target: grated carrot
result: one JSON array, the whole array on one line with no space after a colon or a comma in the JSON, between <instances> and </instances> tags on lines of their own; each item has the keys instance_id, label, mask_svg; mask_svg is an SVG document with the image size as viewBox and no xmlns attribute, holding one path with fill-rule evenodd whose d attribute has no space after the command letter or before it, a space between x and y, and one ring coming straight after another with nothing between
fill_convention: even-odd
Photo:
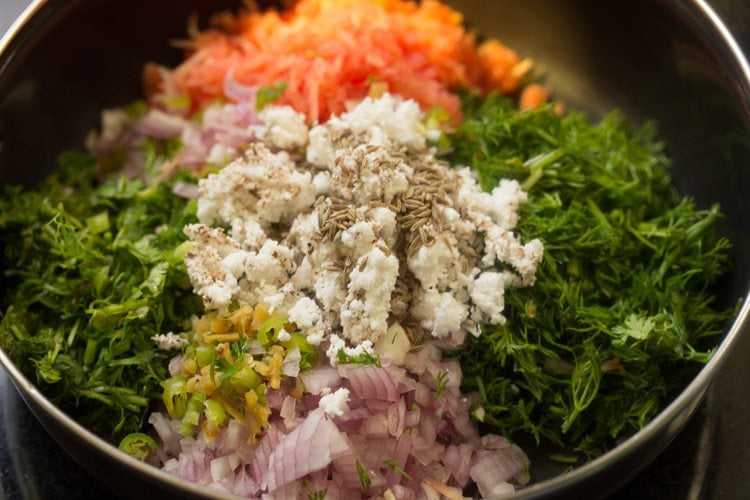
<instances>
[{"instance_id":1,"label":"grated carrot","mask_svg":"<svg viewBox=\"0 0 750 500\"><path fill-rule=\"evenodd\" d=\"M157 71L149 66L144 76L144 85L152 98L169 88L188 95L196 110L223 96L223 86L228 73L239 83L259 88L284 80L287 85L278 102L290 105L307 116L310 122L323 122L331 115L345 112L348 103L368 96L374 81L393 93L416 100L424 109L440 106L457 122L460 118L460 103L453 91L462 85L481 91L497 89L507 93L516 90L519 80L512 70L519 63L516 54L496 41L486 42L478 49L474 36L463 28L461 14L436 0L425 0L419 3L401 0L301 0L288 11L246 12L235 17L223 14L218 28L199 34L192 42L193 49L185 61L173 71Z\"/></svg>"},{"instance_id":2,"label":"grated carrot","mask_svg":"<svg viewBox=\"0 0 750 500\"><path fill-rule=\"evenodd\" d=\"M521 110L534 109L539 107L547 101L548 94L545 88L539 84L533 83L525 87L522 91L519 100L519 107Z\"/></svg>"}]
</instances>

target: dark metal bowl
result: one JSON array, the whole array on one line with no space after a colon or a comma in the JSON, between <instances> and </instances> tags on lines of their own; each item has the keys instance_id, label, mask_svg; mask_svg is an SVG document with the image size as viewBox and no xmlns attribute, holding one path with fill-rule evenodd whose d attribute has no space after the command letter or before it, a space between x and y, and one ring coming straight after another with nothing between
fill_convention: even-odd
<instances>
[{"instance_id":1,"label":"dark metal bowl","mask_svg":"<svg viewBox=\"0 0 750 500\"><path fill-rule=\"evenodd\" d=\"M630 0L494 0L451 1L464 12L467 22L485 34L495 36L537 62L556 97L596 118L617 107L636 125L647 119L655 119L674 163L672 175L680 191L693 196L701 207L718 200L725 215L718 229L733 241L732 269L717 291L722 306L731 306L740 297L745 302L738 316L726 324L723 339L713 358L681 393L645 428L603 456L562 476L541 453L533 457L535 482L517 496L604 496L631 478L671 442L700 403L710 383L746 328L750 306L747 299L750 270L750 204L744 202L750 183L750 70L740 50L712 9L704 1ZM120 105L140 95L140 71L145 61L176 63L182 54L168 46L168 39L183 37L189 13L197 13L204 20L209 12L233 6L240 2L208 0L153 1L143 0L36 0L0 42L0 181L33 184L49 172L59 151L80 148L86 133L97 124L100 109ZM50 434L80 463L125 496L141 497L159 492L181 497L211 496L211 492L191 485L131 458L82 427L50 403L0 349L0 360L25 401Z\"/></svg>"}]
</instances>

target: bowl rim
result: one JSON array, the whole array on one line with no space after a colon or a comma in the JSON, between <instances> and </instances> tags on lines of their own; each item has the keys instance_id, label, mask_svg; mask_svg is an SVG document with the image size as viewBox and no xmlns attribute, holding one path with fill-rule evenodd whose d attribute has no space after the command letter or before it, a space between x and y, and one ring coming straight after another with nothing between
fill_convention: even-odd
<instances>
[{"instance_id":1,"label":"bowl rim","mask_svg":"<svg viewBox=\"0 0 750 500\"><path fill-rule=\"evenodd\" d=\"M744 299L741 307L710 359L687 386L643 428L609 451L589 462L566 473L523 487L507 498L531 498L563 491L567 487L601 473L607 467L609 462L621 460L654 437L672 420L680 413L688 410L695 400L702 397L750 320L750 290L746 289ZM43 411L77 439L113 461L127 466L157 482L167 485L183 493L205 498L226 498L227 495L187 481L141 461L120 450L113 444L93 433L64 412L46 398L38 388L16 366L5 351L0 347L0 365L5 369L24 400L31 408L37 419L42 420L36 413L36 408ZM727 52L731 59L724 61L732 67L731 75L739 86L738 90L743 99L744 118L750 121L750 67L743 51L726 25L706 0L692 0L681 5L692 17L691 21L704 23L697 26L718 36L722 51ZM9 50L27 27L52 4L55 0L33 0L0 38L0 79L6 66L15 55Z\"/></svg>"}]
</instances>

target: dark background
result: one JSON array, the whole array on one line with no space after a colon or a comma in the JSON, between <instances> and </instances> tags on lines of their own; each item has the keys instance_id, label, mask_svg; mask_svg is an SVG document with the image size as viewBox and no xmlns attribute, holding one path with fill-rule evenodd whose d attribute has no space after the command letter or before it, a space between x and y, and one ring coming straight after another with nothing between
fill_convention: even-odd
<instances>
[{"instance_id":1,"label":"dark background","mask_svg":"<svg viewBox=\"0 0 750 500\"><path fill-rule=\"evenodd\" d=\"M746 334L739 342L695 415L673 443L649 466L615 495L614 499L723 499L750 498L750 377L750 338ZM0 370L0 498L16 499L59 498L98 498L116 495L78 466L75 461L65 454L36 421L16 392L4 371ZM724 20L742 46L750 53L750 0L714 0L709 2ZM0 0L0 33L4 32L27 5L30 0Z\"/></svg>"}]
</instances>

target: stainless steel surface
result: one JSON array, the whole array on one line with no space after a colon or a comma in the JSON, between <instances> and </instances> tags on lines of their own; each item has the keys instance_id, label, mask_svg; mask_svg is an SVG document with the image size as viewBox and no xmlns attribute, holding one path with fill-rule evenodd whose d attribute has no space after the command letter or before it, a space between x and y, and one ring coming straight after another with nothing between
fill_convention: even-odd
<instances>
[{"instance_id":1,"label":"stainless steel surface","mask_svg":"<svg viewBox=\"0 0 750 500\"><path fill-rule=\"evenodd\" d=\"M700 436L712 450L697 453L693 469L685 480L697 484L693 497L722 498L721 492L741 491L729 486L738 481L750 482L746 471L750 463L749 429L744 417L749 409L747 384L738 384L737 380L750 380L750 370L742 359L750 355L750 339L739 331L739 322L729 334L734 346L725 341L716 357L680 397L642 432L616 450L567 476L534 486L523 494L573 491L565 488L592 484L612 487L645 467L678 432L700 401L700 397L714 375L718 373L701 411L711 415L709 423L698 427ZM595 48L574 43L591 35L585 22L599 21L608 22L606 8L598 8L601 19L583 15L575 9L586 3L577 2L547 2L558 11L546 13L556 16L554 25L559 31L537 31L534 38L525 33L513 33L523 27L549 24L548 17L505 17L508 32L520 40L518 48L536 56L548 70L551 84L569 101L589 109L593 114L620 105L636 121L653 114L668 116L670 94L678 93L684 105L702 106L700 102L689 103L685 99L701 99L704 91L690 88L659 88L659 75L620 75L616 64L603 60ZM745 116L730 114L747 137L748 82L744 79L731 84L727 79L730 73L740 74L747 70L711 12L703 2L674 3L667 11L676 20L703 22L690 29L675 31L678 42L708 39L699 58L665 36L655 47L668 48L687 65L684 69L689 77L695 71L712 68L710 59L721 60L733 70L705 79L714 83L724 97L733 95L731 102ZM79 427L46 402L28 382L16 373L12 373L26 400L45 425L67 448L90 453L75 457L106 475L129 468L146 481L163 481L162 475L117 452ZM728 229L741 250L748 247L747 224L742 217L747 210L740 185L725 186L727 172L701 172L694 156L709 162L718 151L697 151L689 145L684 149L674 148L677 165L675 176L682 187L704 202L719 195L719 189L729 189L735 198L729 202ZM491 33L498 30L501 2L477 2L461 2L466 8L469 20ZM680 145L705 132L698 124L685 120L668 122L661 121L669 144ZM105 102L116 104L124 100L121 96L133 91L132 86L119 88L108 96L97 96L73 128L82 129L81 123L95 120L96 110ZM750 11L748 4L716 0L715 4L742 30L739 13ZM705 460L720 460L710 492L700 478L700 469ZM748 265L742 258L735 271L741 275L726 287L734 292L746 292ZM559 50L545 59L544 48L555 42L554 36L566 37L566 43L577 50ZM6 6L20 7L23 1L6 0L0 8L1 20L7 24ZM532 0L516 6L529 11L543 2ZM61 139L68 147L78 145L70 141L77 130L70 130L72 134ZM748 173L744 170L733 174L747 185ZM166 478L166 483L175 491L183 487ZM649 30L649 14L640 14L645 21L644 30ZM0 163L4 144L0 135ZM739 151L740 158L746 158L747 151ZM130 67L137 67L137 61L128 61ZM68 5L87 3L73 0ZM650 105L638 105L637 98ZM620 46L608 41L605 46ZM611 66L614 73L602 70ZM646 51L640 55L657 56ZM702 116L710 124L712 117ZM659 65L652 61L650 69ZM0 361L7 362L0 352ZM610 36L622 35L613 31ZM747 303L742 314L747 314Z\"/></svg>"},{"instance_id":2,"label":"stainless steel surface","mask_svg":"<svg viewBox=\"0 0 750 500\"><path fill-rule=\"evenodd\" d=\"M0 34L4 33L21 13L23 10L30 2L29 0L6 0L0 8Z\"/></svg>"}]
</instances>

